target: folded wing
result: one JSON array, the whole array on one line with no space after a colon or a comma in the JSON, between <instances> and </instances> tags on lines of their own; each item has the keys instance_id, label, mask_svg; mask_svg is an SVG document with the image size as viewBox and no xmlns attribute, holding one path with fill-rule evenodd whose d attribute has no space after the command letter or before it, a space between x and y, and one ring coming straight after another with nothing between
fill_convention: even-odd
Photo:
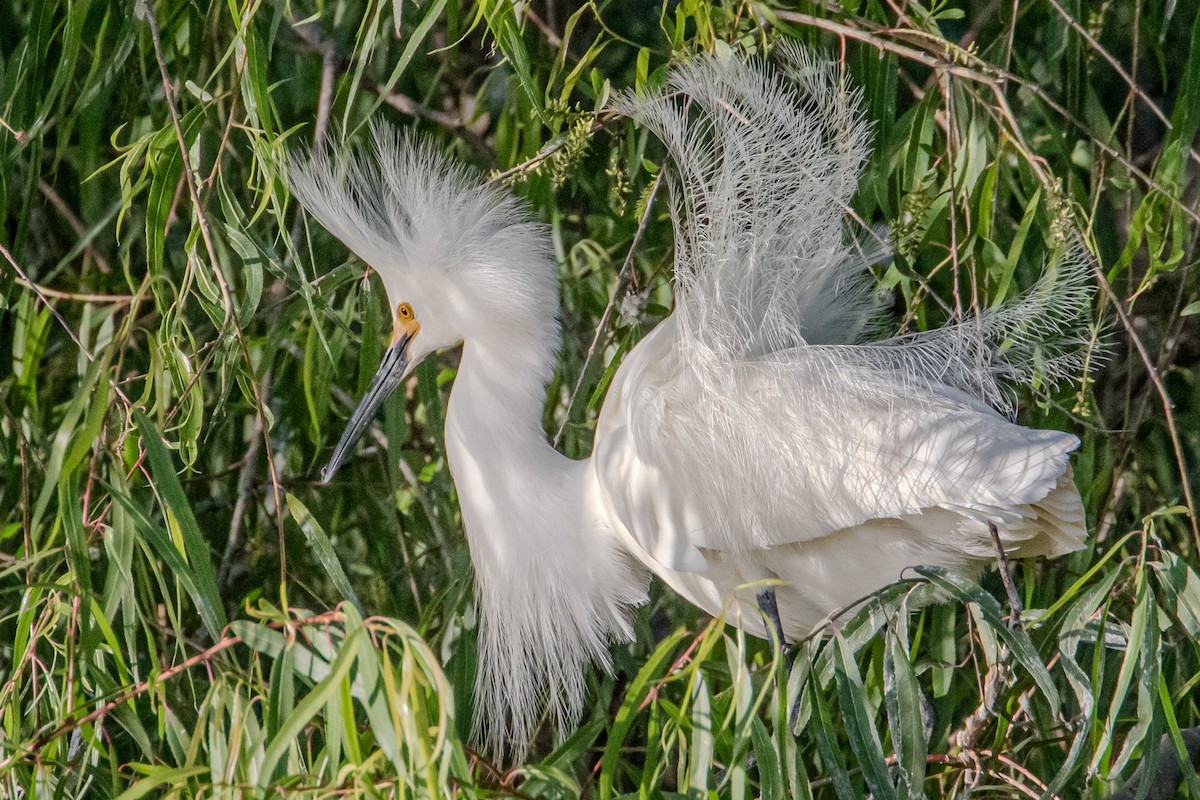
<instances>
[{"instance_id":1,"label":"folded wing","mask_svg":"<svg viewBox=\"0 0 1200 800\"><path fill-rule=\"evenodd\" d=\"M699 571L706 567L700 550L742 552L813 540L878 519L896 519L941 507L1007 527L1054 490L1079 440L1067 433L1021 428L964 391L899 373L842 363L830 348L805 347L734 365L720 385L698 389L676 355L675 326L668 320L627 357L608 396L597 435L596 467L605 498L631 535L652 558L672 570Z\"/></svg>"}]
</instances>

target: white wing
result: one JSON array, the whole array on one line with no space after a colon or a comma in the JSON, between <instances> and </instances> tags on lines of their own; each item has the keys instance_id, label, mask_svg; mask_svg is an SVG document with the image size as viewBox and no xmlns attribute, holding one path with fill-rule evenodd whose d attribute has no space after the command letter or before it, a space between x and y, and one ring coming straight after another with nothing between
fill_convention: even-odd
<instances>
[{"instance_id":1,"label":"white wing","mask_svg":"<svg viewBox=\"0 0 1200 800\"><path fill-rule=\"evenodd\" d=\"M673 72L663 90L642 98L626 95L618 105L664 139L678 175L673 188L676 241L676 312L628 356L611 388L597 434L596 468L607 500L641 546L662 564L684 571L704 568L699 548L735 552L810 540L875 519L895 518L939 507L1002 522L1054 490L1078 441L1066 433L1018 428L991 407L1009 409L1007 387L1036 373L1048 381L1072 373L1081 360L1075 326L1088 305L1087 264L1081 249L1071 247L1030 293L1014 303L932 332L861 344L872 318L868 273L844 231L845 211L866 154L866 130L852 95L833 66L815 63L799 50L784 48L779 72L731 58L702 57Z\"/></svg>"}]
</instances>

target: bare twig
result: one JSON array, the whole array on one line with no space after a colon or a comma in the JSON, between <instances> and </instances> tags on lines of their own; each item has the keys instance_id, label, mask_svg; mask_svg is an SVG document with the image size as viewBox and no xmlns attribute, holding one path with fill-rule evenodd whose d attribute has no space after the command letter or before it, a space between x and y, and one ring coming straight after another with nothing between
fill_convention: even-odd
<instances>
[{"instance_id":1,"label":"bare twig","mask_svg":"<svg viewBox=\"0 0 1200 800\"><path fill-rule=\"evenodd\" d=\"M507 170L492 175L488 182L492 185L501 185L517 179L527 173L565 147L568 142L568 135L564 133L543 146L537 154L523 162ZM602 129L607 122L614 117L605 113L597 116L588 132L589 136Z\"/></svg>"},{"instance_id":2,"label":"bare twig","mask_svg":"<svg viewBox=\"0 0 1200 800\"><path fill-rule=\"evenodd\" d=\"M553 439L553 445L557 447L568 423L574 403L595 353L601 337L606 330L614 310L623 297L627 286L632 278L634 263L634 255L650 219L656 197L661 184L664 172L660 170L648 194L645 209L621 269L618 274L617 284L598 324L573 389L570 395L559 427Z\"/></svg>"},{"instance_id":3,"label":"bare twig","mask_svg":"<svg viewBox=\"0 0 1200 800\"><path fill-rule=\"evenodd\" d=\"M71 301L98 304L129 305L133 299L133 295L118 295L83 293L63 291L32 283L22 277L17 279L17 283L43 297Z\"/></svg>"},{"instance_id":4,"label":"bare twig","mask_svg":"<svg viewBox=\"0 0 1200 800\"><path fill-rule=\"evenodd\" d=\"M0 117L0 127L7 131L16 139L18 143L25 143L28 139L28 134L22 130L15 129L2 117Z\"/></svg>"},{"instance_id":5,"label":"bare twig","mask_svg":"<svg viewBox=\"0 0 1200 800\"><path fill-rule=\"evenodd\" d=\"M241 642L240 636L232 636L221 640L205 650L178 664L164 670L152 677L139 682L126 691L86 715L79 717L69 716L53 730L39 737L32 744L28 752L36 754L52 741L82 726L92 723L105 716L118 706L138 696L196 665L207 662L220 652ZM0 765L0 774L25 753L14 751Z\"/></svg>"},{"instance_id":6,"label":"bare twig","mask_svg":"<svg viewBox=\"0 0 1200 800\"><path fill-rule=\"evenodd\" d=\"M1120 76L1131 92L1146 105L1165 127L1168 131L1173 129L1173 125L1169 118L1149 96L1139 86L1134 76L1127 72L1117 58L1110 53L1056 0L1048 0L1049 3L1071 28L1087 42L1091 52L1097 53ZM1200 153L1189 146L1187 151L1190 157L1195 163L1200 164ZM1137 62L1136 47L1131 57L1135 67ZM1183 143L1186 147L1190 143Z\"/></svg>"},{"instance_id":7,"label":"bare twig","mask_svg":"<svg viewBox=\"0 0 1200 800\"><path fill-rule=\"evenodd\" d=\"M491 150L480 136L468 127L466 121L459 115L427 107L404 94L379 83L374 83L373 88L390 107L402 113L434 122L456 133L475 151L482 154L491 154ZM322 74L322 92L326 74L332 78L333 68L344 68L351 63L350 57L341 50L335 40L326 34L317 22L311 20L297 21L289 17L292 30L303 43L323 57ZM318 115L318 128L323 122Z\"/></svg>"},{"instance_id":8,"label":"bare twig","mask_svg":"<svg viewBox=\"0 0 1200 800\"><path fill-rule=\"evenodd\" d=\"M955 63L944 57L936 57L918 49L880 37L876 31L864 30L820 17L799 12L776 10L773 14L780 19L828 31L846 38L867 43L882 51L889 52L911 61L919 63L936 70L946 70L955 75L977 81L990 82L991 77L976 70Z\"/></svg>"},{"instance_id":9,"label":"bare twig","mask_svg":"<svg viewBox=\"0 0 1200 800\"><path fill-rule=\"evenodd\" d=\"M227 540L217 574L217 584L220 591L224 592L228 587L232 570L233 557L241 542L241 534L244 518L249 504L254 483L254 475L262 443L266 438L262 429L263 417L255 414L254 429L250 437L247 449L238 478L238 494L232 514ZM269 402L271 371L269 367L263 376L260 394L264 403Z\"/></svg>"},{"instance_id":10,"label":"bare twig","mask_svg":"<svg viewBox=\"0 0 1200 800\"><path fill-rule=\"evenodd\" d=\"M1121 299L1116 294L1104 273L1097 265L1093 271L1105 295L1116 312L1120 321L1144 366L1148 377L1154 386L1163 407L1165 421L1179 471L1179 476L1196 548L1200 553L1200 522L1190 484L1190 476L1174 413L1174 407L1155 362L1138 333Z\"/></svg>"},{"instance_id":11,"label":"bare twig","mask_svg":"<svg viewBox=\"0 0 1200 800\"><path fill-rule=\"evenodd\" d=\"M55 306L49 302L47 295L31 280L29 276L4 245L0 243L0 252L13 268L26 287L32 289L53 316L82 354L91 362L95 362L95 355L85 347L76 334ZM133 404L118 384L109 376L105 376L110 386L119 396L127 409L133 408Z\"/></svg>"},{"instance_id":12,"label":"bare twig","mask_svg":"<svg viewBox=\"0 0 1200 800\"><path fill-rule=\"evenodd\" d=\"M936 70L942 70L993 89L997 103L1006 119L1012 118L1004 92L1006 84L1011 82L1032 93L1055 113L1087 135L1090 143L1107 156L1117 161L1146 186L1161 193L1177 208L1196 223L1200 223L1200 211L1174 198L1168 189L1127 158L1114 147L1091 133L1090 129L1054 100L1037 84L982 61L968 51L953 49L953 60L944 55L935 56L907 44L901 44L884 38L882 34L902 35L920 35L919 31L886 29L860 20L861 29L812 15L786 11L774 11L774 15L779 19L825 30L850 39L863 42L883 52L888 52ZM930 47L935 46L944 52L949 44L944 40L930 40ZM1019 128L1013 126L1012 134L1019 134Z\"/></svg>"},{"instance_id":13,"label":"bare twig","mask_svg":"<svg viewBox=\"0 0 1200 800\"><path fill-rule=\"evenodd\" d=\"M111 268L106 258L92 246L89 234L80 219L51 185L42 179L39 183L39 190L60 214L79 238L84 247L85 252L92 258L102 273L109 273Z\"/></svg>"},{"instance_id":14,"label":"bare twig","mask_svg":"<svg viewBox=\"0 0 1200 800\"><path fill-rule=\"evenodd\" d=\"M192 163L189 148L185 137L173 87L167 69L157 22L150 0L143 0L145 14L150 30L153 47L173 128L180 151L184 176L213 273L221 293L225 317L222 328L228 327L233 318L233 305L228 283L218 259L208 220L201 203L200 193L196 178L196 171Z\"/></svg>"},{"instance_id":15,"label":"bare twig","mask_svg":"<svg viewBox=\"0 0 1200 800\"><path fill-rule=\"evenodd\" d=\"M1002 544L997 526L993 521L988 520L988 528L997 557L998 567L1002 581L1008 597L1012 615L1009 621L1010 628L1022 628L1021 616L1023 611L1023 605L1012 577L1010 563Z\"/></svg>"}]
</instances>

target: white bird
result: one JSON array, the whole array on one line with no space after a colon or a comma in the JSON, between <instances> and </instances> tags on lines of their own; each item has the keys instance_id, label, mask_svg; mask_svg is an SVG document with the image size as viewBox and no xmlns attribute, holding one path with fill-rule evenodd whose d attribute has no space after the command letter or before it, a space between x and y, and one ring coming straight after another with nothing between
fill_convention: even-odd
<instances>
[{"instance_id":1,"label":"white bird","mask_svg":"<svg viewBox=\"0 0 1200 800\"><path fill-rule=\"evenodd\" d=\"M701 609L763 637L772 616L788 640L805 637L830 614L901 578L914 565L936 565L975 575L995 558L989 520L1011 556L1057 555L1080 548L1087 530L1067 458L1079 441L1069 433L1021 428L1008 420L1010 388L1034 377L1053 382L1080 368L1080 327L1090 301L1083 251L1073 245L1023 298L933 331L872 341L878 317L867 261L847 232L846 212L868 150L868 127L839 69L783 44L775 64L701 55L674 69L661 90L619 98L617 107L662 138L670 158L675 236L675 310L626 356L607 394L590 459L570 460L546 442L542 412L559 345L559 288L547 231L511 195L439 157L431 147L376 126L370 149L290 158L290 185L305 208L383 278L395 325L383 362L322 475L329 481L388 394L429 354L463 345L445 420L445 443L476 575L479 630L476 736L494 750L520 755L546 712L562 731L582 713L587 663L609 664L608 645L631 638L630 612L646 599L648 570Z\"/></svg>"}]
</instances>

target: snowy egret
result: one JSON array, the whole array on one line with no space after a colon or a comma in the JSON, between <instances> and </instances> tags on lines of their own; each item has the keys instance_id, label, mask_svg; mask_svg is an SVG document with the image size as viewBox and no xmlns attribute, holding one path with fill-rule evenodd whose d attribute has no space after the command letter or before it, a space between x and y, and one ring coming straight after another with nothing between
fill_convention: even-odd
<instances>
[{"instance_id":1,"label":"snowy egret","mask_svg":"<svg viewBox=\"0 0 1200 800\"><path fill-rule=\"evenodd\" d=\"M1055 555L1080 548L1087 532L1067 458L1079 441L1065 432L1026 429L1008 421L1010 387L1032 378L1060 379L1080 366L1078 322L1090 303L1084 258L1071 245L1027 296L935 330L880 340L868 262L847 233L845 213L867 154L868 127L839 69L785 44L772 67L764 62L702 55L672 71L663 89L620 98L616 107L661 137L671 158L675 255L675 310L625 357L606 396L590 459L571 461L547 443L541 415L559 344L557 272L546 232L508 192L478 180L419 143L377 126L368 150L293 157L289 167L294 193L309 212L381 275L395 320L390 347L322 476L331 479L387 395L431 352L463 345L445 420L446 450L476 573L480 625L476 731L492 748L520 752L546 711L562 729L581 714L586 663L609 664L608 644L631 637L630 612L646 598L648 570L694 604L763 637L772 618L789 640L805 636L830 614L901 578L912 565L937 565L975 575L995 557L989 521L1011 556Z\"/></svg>"}]
</instances>

